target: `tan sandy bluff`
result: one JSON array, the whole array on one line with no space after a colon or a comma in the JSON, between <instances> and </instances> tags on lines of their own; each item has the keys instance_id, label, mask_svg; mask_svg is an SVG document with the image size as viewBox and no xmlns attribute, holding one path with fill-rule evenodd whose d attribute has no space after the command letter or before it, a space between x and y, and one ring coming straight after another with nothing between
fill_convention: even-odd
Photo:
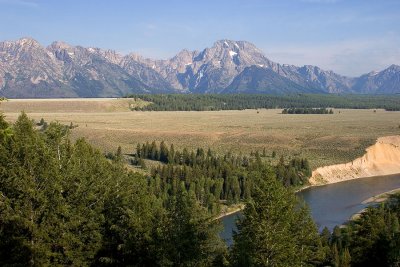
<instances>
[{"instance_id":1,"label":"tan sandy bluff","mask_svg":"<svg viewBox=\"0 0 400 267\"><path fill-rule=\"evenodd\" d=\"M342 181L366 177L387 175L400 173L400 136L388 136L379 138L375 144L366 149L366 153L361 157L356 159L351 162L343 164L332 165L318 168L312 172L312 176L309 181L311 185L317 185L341 182Z\"/></svg>"}]
</instances>

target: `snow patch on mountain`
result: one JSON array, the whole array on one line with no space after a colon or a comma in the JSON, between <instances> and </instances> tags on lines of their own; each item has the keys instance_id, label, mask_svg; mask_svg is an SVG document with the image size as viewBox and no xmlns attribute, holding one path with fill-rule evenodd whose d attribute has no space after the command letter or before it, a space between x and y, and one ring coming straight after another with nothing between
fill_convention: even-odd
<instances>
[{"instance_id":1,"label":"snow patch on mountain","mask_svg":"<svg viewBox=\"0 0 400 267\"><path fill-rule=\"evenodd\" d=\"M232 57L237 56L235 55L239 54L233 51L229 51L229 55Z\"/></svg>"}]
</instances>

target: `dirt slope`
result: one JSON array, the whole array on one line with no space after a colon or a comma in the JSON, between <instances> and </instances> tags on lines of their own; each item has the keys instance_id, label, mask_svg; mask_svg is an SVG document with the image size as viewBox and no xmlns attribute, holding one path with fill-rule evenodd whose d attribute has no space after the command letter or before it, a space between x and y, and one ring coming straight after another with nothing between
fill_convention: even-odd
<instances>
[{"instance_id":1,"label":"dirt slope","mask_svg":"<svg viewBox=\"0 0 400 267\"><path fill-rule=\"evenodd\" d=\"M312 185L316 185L334 183L357 178L395 174L400 172L400 136L388 136L379 138L375 144L366 149L366 154L363 156L348 163L321 167L313 171L312 176L309 181Z\"/></svg>"}]
</instances>

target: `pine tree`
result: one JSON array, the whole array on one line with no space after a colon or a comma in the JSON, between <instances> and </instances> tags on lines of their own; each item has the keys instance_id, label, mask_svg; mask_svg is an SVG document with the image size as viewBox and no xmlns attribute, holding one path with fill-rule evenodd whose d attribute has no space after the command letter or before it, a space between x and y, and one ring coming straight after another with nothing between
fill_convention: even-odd
<instances>
[{"instance_id":1,"label":"pine tree","mask_svg":"<svg viewBox=\"0 0 400 267\"><path fill-rule=\"evenodd\" d=\"M319 242L318 232L307 211L296 199L295 195L287 189L286 189L274 178L272 173L269 171L258 177L253 188L252 199L247 203L244 212L244 217L237 223L238 232L234 234L234 244L231 255L235 266L304 266L318 261L321 246Z\"/></svg>"},{"instance_id":2,"label":"pine tree","mask_svg":"<svg viewBox=\"0 0 400 267\"><path fill-rule=\"evenodd\" d=\"M336 243L335 243L332 248L332 265L335 267L340 267L340 258L338 249Z\"/></svg>"},{"instance_id":3,"label":"pine tree","mask_svg":"<svg viewBox=\"0 0 400 267\"><path fill-rule=\"evenodd\" d=\"M0 239L2 243L0 251L12 251L11 255L0 253L0 265L15 264L35 266L51 264L51 257L57 258L59 254L54 248L60 241L62 224L59 215L62 211L63 202L60 192L60 176L58 163L38 133L34 130L33 123L23 112L14 124L13 137L9 142L1 144L0 161L1 178L0 185L1 196L0 207Z\"/></svg>"},{"instance_id":4,"label":"pine tree","mask_svg":"<svg viewBox=\"0 0 400 267\"><path fill-rule=\"evenodd\" d=\"M351 258L348 248L345 248L341 255L340 260L340 267L350 267L351 265Z\"/></svg>"},{"instance_id":5,"label":"pine tree","mask_svg":"<svg viewBox=\"0 0 400 267\"><path fill-rule=\"evenodd\" d=\"M13 130L10 125L6 122L4 115L1 112L0 115L0 142L3 142L3 144L7 143L8 141L12 139L13 134Z\"/></svg>"},{"instance_id":6,"label":"pine tree","mask_svg":"<svg viewBox=\"0 0 400 267\"><path fill-rule=\"evenodd\" d=\"M155 196L150 194L145 190L147 182L145 178L137 174L130 173L128 174L123 171L123 166L117 165L113 165L113 173L117 173L110 184L110 190L106 194L104 200L104 232L102 246L97 253L94 266L159 266L159 253L161 246L159 243L160 232L162 227L161 222L165 215L160 201Z\"/></svg>"},{"instance_id":7,"label":"pine tree","mask_svg":"<svg viewBox=\"0 0 400 267\"><path fill-rule=\"evenodd\" d=\"M117 151L115 155L115 157L114 161L120 163L122 163L123 159L122 149L121 146L118 146Z\"/></svg>"},{"instance_id":8,"label":"pine tree","mask_svg":"<svg viewBox=\"0 0 400 267\"><path fill-rule=\"evenodd\" d=\"M180 184L180 188L175 197L171 197L167 208L168 212L167 219L164 223L165 227L164 238L163 242L164 252L162 266L211 266L212 262L225 251L225 246L219 236L220 227L218 220L214 220L209 216L207 211L198 204L194 195L187 194L184 188L184 184Z\"/></svg>"}]
</instances>

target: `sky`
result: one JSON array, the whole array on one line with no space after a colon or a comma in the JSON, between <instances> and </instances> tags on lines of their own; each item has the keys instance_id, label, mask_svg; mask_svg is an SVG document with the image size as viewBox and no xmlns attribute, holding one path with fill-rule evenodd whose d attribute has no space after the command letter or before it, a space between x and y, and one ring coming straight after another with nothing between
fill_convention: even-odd
<instances>
[{"instance_id":1,"label":"sky","mask_svg":"<svg viewBox=\"0 0 400 267\"><path fill-rule=\"evenodd\" d=\"M375 70L381 70L393 64L400 64L400 0L144 0L140 1L130 0L0 0L0 41L31 37L46 46L57 40L77 45L115 50L123 54L134 52L147 57L163 59L170 58L183 49L200 50L212 46L214 42L221 39L244 40L252 43L262 50L269 59L283 64L306 65L316 65L326 70L332 70L342 75L357 76Z\"/></svg>"}]
</instances>

